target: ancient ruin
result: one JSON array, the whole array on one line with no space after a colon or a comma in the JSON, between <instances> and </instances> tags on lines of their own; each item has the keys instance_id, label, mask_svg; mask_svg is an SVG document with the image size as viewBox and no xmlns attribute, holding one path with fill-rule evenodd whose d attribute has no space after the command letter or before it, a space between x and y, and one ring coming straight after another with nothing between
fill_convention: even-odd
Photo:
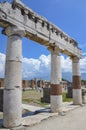
<instances>
[{"instance_id":1,"label":"ancient ruin","mask_svg":"<svg viewBox=\"0 0 86 130\"><path fill-rule=\"evenodd\" d=\"M62 105L62 88L60 84L62 76L61 75L61 60L60 53L63 53L67 55L71 58L72 62L73 84L73 103L76 104L81 104L82 102L81 89L80 70L80 66L79 61L81 59L82 55L81 49L78 48L78 43L59 28L53 24L51 23L45 18L37 14L19 0L14 0L11 4L7 2L1 3L0 4L0 25L3 29L2 33L8 36L7 47L6 59L5 74L5 79L4 88L5 86L4 93L4 104L3 109L4 113L3 126L7 128L17 127L17 126L21 125L21 115L22 117L21 108L22 103L21 98L21 93L22 69L21 67L22 63L22 37L25 37L35 41L45 46L51 53L51 108L52 112L56 112L59 111Z\"/></svg>"}]
</instances>

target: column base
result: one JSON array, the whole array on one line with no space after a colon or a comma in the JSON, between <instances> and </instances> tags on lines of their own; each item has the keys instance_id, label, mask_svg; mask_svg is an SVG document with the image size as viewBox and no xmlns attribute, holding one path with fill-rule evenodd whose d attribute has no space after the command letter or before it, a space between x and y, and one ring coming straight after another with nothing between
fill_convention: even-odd
<instances>
[{"instance_id":1,"label":"column base","mask_svg":"<svg viewBox=\"0 0 86 130\"><path fill-rule=\"evenodd\" d=\"M57 112L61 112L62 104L62 95L51 95L50 99L51 97L51 112L55 112L53 113Z\"/></svg>"},{"instance_id":2,"label":"column base","mask_svg":"<svg viewBox=\"0 0 86 130\"><path fill-rule=\"evenodd\" d=\"M76 105L81 105L82 103L82 96L81 89L73 89L73 104Z\"/></svg>"}]
</instances>

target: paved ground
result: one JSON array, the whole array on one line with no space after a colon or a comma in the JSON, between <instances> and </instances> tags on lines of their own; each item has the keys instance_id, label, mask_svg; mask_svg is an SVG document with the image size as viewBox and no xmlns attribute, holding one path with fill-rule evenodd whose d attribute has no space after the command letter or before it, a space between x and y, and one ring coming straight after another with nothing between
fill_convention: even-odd
<instances>
[{"instance_id":1,"label":"paved ground","mask_svg":"<svg viewBox=\"0 0 86 130\"><path fill-rule=\"evenodd\" d=\"M40 123L42 121L52 117L58 116L58 113L51 113L50 110L51 112L50 107L49 105L47 108L43 108L34 106L28 105L23 104L23 108L28 110L32 112L29 112L28 114L28 112L24 114L23 115L22 121L22 125L26 126L30 126ZM64 105L63 106L61 111L65 112L61 114L63 114L68 111L72 110L80 106L76 105L73 105L71 101L71 103L66 102L62 104Z\"/></svg>"},{"instance_id":2,"label":"paved ground","mask_svg":"<svg viewBox=\"0 0 86 130\"><path fill-rule=\"evenodd\" d=\"M63 116L59 115L48 119L41 122L41 123L31 127L30 127L25 130L86 130L86 105L81 107L80 107L71 111L68 111L65 116Z\"/></svg>"},{"instance_id":3,"label":"paved ground","mask_svg":"<svg viewBox=\"0 0 86 130\"><path fill-rule=\"evenodd\" d=\"M22 123L26 128L26 130L42 130L40 129L49 130L86 130L86 105L82 106L76 106L71 104L73 103L64 103L62 109L62 110L65 114L65 116L62 112L60 115L57 113L50 113L50 108L45 109L43 108L23 104L22 107L27 110L31 111L32 112L28 112L24 114L23 113ZM1 127L0 130L2 129Z\"/></svg>"},{"instance_id":4,"label":"paved ground","mask_svg":"<svg viewBox=\"0 0 86 130\"><path fill-rule=\"evenodd\" d=\"M42 107L35 106L24 104L22 104L22 108L28 110L32 112L42 109L45 109Z\"/></svg>"}]
</instances>

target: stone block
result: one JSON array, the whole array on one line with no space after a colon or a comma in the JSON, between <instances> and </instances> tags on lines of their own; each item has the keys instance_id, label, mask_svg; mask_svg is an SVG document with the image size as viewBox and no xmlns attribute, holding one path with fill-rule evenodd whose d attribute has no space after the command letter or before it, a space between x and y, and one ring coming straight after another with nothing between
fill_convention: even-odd
<instances>
[{"instance_id":1,"label":"stone block","mask_svg":"<svg viewBox=\"0 0 86 130\"><path fill-rule=\"evenodd\" d=\"M50 88L46 87L48 88L43 88L43 98L41 98L41 101L46 103L50 103Z\"/></svg>"},{"instance_id":2,"label":"stone block","mask_svg":"<svg viewBox=\"0 0 86 130\"><path fill-rule=\"evenodd\" d=\"M3 89L0 89L0 112L3 112Z\"/></svg>"},{"instance_id":3,"label":"stone block","mask_svg":"<svg viewBox=\"0 0 86 130\"><path fill-rule=\"evenodd\" d=\"M66 98L67 97L68 98L72 98L73 96L72 97L73 91L72 93L73 88L72 87L68 87L67 90Z\"/></svg>"},{"instance_id":4,"label":"stone block","mask_svg":"<svg viewBox=\"0 0 86 130\"><path fill-rule=\"evenodd\" d=\"M82 88L82 103L85 104L86 104L86 88Z\"/></svg>"}]
</instances>

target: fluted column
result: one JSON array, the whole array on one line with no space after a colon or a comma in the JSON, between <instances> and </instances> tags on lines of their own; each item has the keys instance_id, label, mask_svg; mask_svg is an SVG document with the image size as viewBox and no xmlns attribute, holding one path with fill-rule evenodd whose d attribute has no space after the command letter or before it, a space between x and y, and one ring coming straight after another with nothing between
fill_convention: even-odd
<instances>
[{"instance_id":1,"label":"fluted column","mask_svg":"<svg viewBox=\"0 0 86 130\"><path fill-rule=\"evenodd\" d=\"M62 78L61 71L61 57L59 53L60 52L58 52L54 50L50 50L51 52L51 94L50 98L51 102L51 111L54 112L59 112L61 108L62 104L62 86L60 84Z\"/></svg>"},{"instance_id":2,"label":"fluted column","mask_svg":"<svg viewBox=\"0 0 86 130\"><path fill-rule=\"evenodd\" d=\"M80 65L79 61L80 59L76 57L75 57L73 58L72 59L72 74L73 72L72 80L73 84L72 82L73 86L73 104L77 105L82 104L82 99L81 86L81 78L80 69Z\"/></svg>"},{"instance_id":3,"label":"fluted column","mask_svg":"<svg viewBox=\"0 0 86 130\"><path fill-rule=\"evenodd\" d=\"M14 26L10 26L5 29L5 34L8 35L7 51L6 54L6 60L5 73L4 94L3 115L4 116L3 121L3 126L7 128L17 127L17 126L21 125L22 108L21 105L22 107L22 95L21 97L22 93L21 94L22 90L22 87L21 89L22 83L22 36L26 35L25 34L25 32L23 28Z\"/></svg>"}]
</instances>

